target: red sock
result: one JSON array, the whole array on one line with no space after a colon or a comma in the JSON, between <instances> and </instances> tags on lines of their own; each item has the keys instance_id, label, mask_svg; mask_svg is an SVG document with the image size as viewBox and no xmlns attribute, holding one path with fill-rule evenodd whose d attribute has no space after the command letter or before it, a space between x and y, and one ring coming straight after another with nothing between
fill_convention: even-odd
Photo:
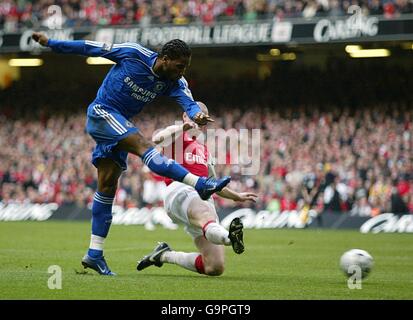
<instances>
[{"instance_id":1,"label":"red sock","mask_svg":"<svg viewBox=\"0 0 413 320\"><path fill-rule=\"evenodd\" d=\"M195 260L195 268L197 269L198 273L203 274L205 274L203 261L202 259L202 255L198 255L196 259Z\"/></svg>"}]
</instances>

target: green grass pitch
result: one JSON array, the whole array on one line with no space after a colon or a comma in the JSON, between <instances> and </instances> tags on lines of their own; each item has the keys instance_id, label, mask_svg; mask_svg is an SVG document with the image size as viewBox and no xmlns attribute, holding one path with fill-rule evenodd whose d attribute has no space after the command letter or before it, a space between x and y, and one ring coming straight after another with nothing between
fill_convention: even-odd
<instances>
[{"instance_id":1,"label":"green grass pitch","mask_svg":"<svg viewBox=\"0 0 413 320\"><path fill-rule=\"evenodd\" d=\"M79 262L88 247L90 224L86 222L0 222L0 299L91 299L178 300L182 299L199 300L224 299L235 300L316 299L413 299L413 234L361 234L357 231L269 229L265 230L246 229L244 235L246 250L242 255L233 254L231 247L226 247L226 270L221 277L210 277L187 271L177 266L165 264L162 268L151 267L141 272L136 272L136 260L152 250L157 241L167 241L174 250L193 252L194 248L191 238L181 228L175 231L166 230L160 227L153 231L146 231L142 226L112 226L105 248L105 255L111 269L118 273L118 277L102 277L90 269L85 275ZM339 269L338 262L342 252L352 248L361 248L371 253L375 261L372 273L362 283L362 289L349 289L346 279ZM47 272L50 265L59 265L62 270L62 289L48 289L48 280L52 275Z\"/></svg>"}]
</instances>

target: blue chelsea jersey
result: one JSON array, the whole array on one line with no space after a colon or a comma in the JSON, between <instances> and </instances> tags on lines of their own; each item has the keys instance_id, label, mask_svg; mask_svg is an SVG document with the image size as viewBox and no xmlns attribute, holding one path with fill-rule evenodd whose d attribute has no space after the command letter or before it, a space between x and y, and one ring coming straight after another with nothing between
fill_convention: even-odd
<instances>
[{"instance_id":1,"label":"blue chelsea jersey","mask_svg":"<svg viewBox=\"0 0 413 320\"><path fill-rule=\"evenodd\" d=\"M172 81L160 78L152 69L158 56L157 53L136 43L109 44L87 40L61 41L49 39L48 46L54 51L60 53L70 53L88 56L101 57L109 59L116 63L111 69L107 75L98 91L95 102L107 106L116 110L127 118L131 118L140 112L144 106L152 101L159 95L163 95L168 96L176 100L191 119L201 110L193 98L187 82L184 77L176 81Z\"/></svg>"}]
</instances>

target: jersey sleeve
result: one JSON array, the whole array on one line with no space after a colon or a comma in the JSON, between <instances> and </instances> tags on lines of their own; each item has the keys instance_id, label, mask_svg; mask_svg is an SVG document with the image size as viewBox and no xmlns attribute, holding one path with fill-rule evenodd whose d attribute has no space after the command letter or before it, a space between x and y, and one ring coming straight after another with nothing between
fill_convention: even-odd
<instances>
[{"instance_id":1,"label":"jersey sleeve","mask_svg":"<svg viewBox=\"0 0 413 320\"><path fill-rule=\"evenodd\" d=\"M102 57L117 62L121 61L122 59L129 58L141 59L145 62L150 59L151 55L156 53L136 43L132 43L112 44L108 43L85 40L64 41L49 39L48 46L54 51L58 53L76 54L93 57Z\"/></svg>"},{"instance_id":2,"label":"jersey sleeve","mask_svg":"<svg viewBox=\"0 0 413 320\"><path fill-rule=\"evenodd\" d=\"M183 77L178 81L178 84L171 89L168 95L176 100L192 120L198 112L202 112L199 106L194 100L192 94L188 86L187 80Z\"/></svg>"}]
</instances>

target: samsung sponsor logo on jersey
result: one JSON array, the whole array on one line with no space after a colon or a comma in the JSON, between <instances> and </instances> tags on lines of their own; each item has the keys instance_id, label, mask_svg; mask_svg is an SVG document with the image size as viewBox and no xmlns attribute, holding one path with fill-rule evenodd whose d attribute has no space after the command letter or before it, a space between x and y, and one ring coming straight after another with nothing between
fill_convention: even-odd
<instances>
[{"instance_id":1,"label":"samsung sponsor logo on jersey","mask_svg":"<svg viewBox=\"0 0 413 320\"><path fill-rule=\"evenodd\" d=\"M125 77L124 79L124 83L125 83L130 87L133 92L131 96L140 101L146 102L150 102L152 100L156 98L157 94L151 91L140 87L129 77Z\"/></svg>"}]
</instances>

